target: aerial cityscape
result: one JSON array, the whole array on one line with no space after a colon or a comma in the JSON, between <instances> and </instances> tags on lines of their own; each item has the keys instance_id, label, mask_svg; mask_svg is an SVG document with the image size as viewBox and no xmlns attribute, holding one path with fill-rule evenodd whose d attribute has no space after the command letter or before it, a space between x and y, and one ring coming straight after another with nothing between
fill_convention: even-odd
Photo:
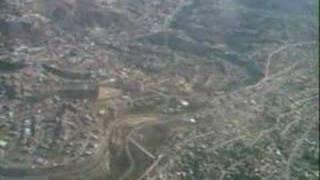
<instances>
[{"instance_id":1,"label":"aerial cityscape","mask_svg":"<svg viewBox=\"0 0 320 180\"><path fill-rule=\"evenodd\" d=\"M319 12L319 0L275 0L261 1L253 0L0 0L0 180L315 180L319 179Z\"/></svg>"}]
</instances>

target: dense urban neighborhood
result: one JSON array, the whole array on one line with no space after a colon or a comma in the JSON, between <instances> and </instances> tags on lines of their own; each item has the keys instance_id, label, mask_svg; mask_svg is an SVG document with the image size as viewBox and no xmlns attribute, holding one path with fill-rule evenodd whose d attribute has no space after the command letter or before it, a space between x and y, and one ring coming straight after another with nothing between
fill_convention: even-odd
<instances>
[{"instance_id":1,"label":"dense urban neighborhood","mask_svg":"<svg viewBox=\"0 0 320 180\"><path fill-rule=\"evenodd\" d=\"M0 180L299 180L319 180L319 44L318 40L319 0L271 0L265 1L243 0L0 0Z\"/></svg>"}]
</instances>

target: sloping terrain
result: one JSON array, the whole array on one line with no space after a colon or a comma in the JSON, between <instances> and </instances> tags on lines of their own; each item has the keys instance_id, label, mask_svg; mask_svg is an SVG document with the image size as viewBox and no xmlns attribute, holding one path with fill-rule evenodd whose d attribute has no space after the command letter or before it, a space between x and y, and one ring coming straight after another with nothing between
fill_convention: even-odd
<instances>
[{"instance_id":1,"label":"sloping terrain","mask_svg":"<svg viewBox=\"0 0 320 180\"><path fill-rule=\"evenodd\" d=\"M278 0L259 1L245 0L43 0L0 0L0 180L42 180L46 179L87 180L113 179L118 180L152 179L179 180L205 180L276 179L294 180L319 178L319 131L318 112L319 106L318 17L317 0Z\"/></svg>"}]
</instances>

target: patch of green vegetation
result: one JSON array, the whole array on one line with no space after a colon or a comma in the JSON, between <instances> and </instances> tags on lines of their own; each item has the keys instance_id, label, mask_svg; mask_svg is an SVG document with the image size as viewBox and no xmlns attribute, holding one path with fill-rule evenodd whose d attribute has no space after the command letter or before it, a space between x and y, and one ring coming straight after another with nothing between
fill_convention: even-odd
<instances>
[{"instance_id":1,"label":"patch of green vegetation","mask_svg":"<svg viewBox=\"0 0 320 180\"><path fill-rule=\"evenodd\" d=\"M0 71L7 72L15 71L21 69L25 67L26 66L22 63L16 63L9 60L1 60L0 63Z\"/></svg>"}]
</instances>

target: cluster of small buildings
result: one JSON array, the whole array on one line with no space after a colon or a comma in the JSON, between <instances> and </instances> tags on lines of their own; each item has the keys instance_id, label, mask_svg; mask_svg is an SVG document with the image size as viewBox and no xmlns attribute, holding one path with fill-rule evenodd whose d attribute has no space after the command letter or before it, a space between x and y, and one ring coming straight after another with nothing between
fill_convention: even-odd
<instances>
[{"instance_id":1,"label":"cluster of small buildings","mask_svg":"<svg viewBox=\"0 0 320 180\"><path fill-rule=\"evenodd\" d=\"M71 102L63 100L56 101L48 97L47 100L24 110L18 111L10 111L1 115L2 122L1 127L2 133L0 137L0 159L8 166L22 166L21 162L25 166L31 165L40 166L50 166L66 164L70 161L82 159L95 153L98 148L102 131L99 127L99 122L93 114L91 114L87 108L89 102L78 100Z\"/></svg>"}]
</instances>

